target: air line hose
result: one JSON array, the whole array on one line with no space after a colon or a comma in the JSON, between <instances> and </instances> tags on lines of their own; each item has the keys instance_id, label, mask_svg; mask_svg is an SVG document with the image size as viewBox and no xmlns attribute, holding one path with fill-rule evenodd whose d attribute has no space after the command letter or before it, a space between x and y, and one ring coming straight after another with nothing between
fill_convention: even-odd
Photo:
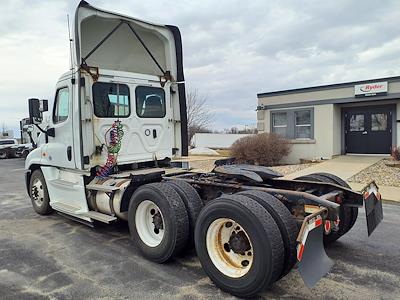
<instances>
[{"instance_id":1,"label":"air line hose","mask_svg":"<svg viewBox=\"0 0 400 300\"><path fill-rule=\"evenodd\" d=\"M120 121L116 120L112 125L105 135L105 140L107 151L107 159L105 164L97 171L96 176L100 178L106 178L112 173L113 169L117 162L117 157L119 152L121 148L122 138L124 134L123 127Z\"/></svg>"}]
</instances>

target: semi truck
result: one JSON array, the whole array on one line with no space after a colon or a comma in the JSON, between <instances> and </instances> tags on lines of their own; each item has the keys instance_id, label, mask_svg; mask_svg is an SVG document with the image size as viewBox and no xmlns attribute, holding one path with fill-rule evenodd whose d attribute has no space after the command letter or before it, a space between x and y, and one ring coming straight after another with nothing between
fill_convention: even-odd
<instances>
[{"instance_id":1,"label":"semi truck","mask_svg":"<svg viewBox=\"0 0 400 300\"><path fill-rule=\"evenodd\" d=\"M109 224L118 220L126 221L132 240L142 255L149 260L160 264L194 249L205 272L218 288L240 297L253 297L286 275L294 268L298 269L307 286L312 287L329 271L333 263L324 249L347 233L356 222L359 208L365 206L368 235L372 233L383 217L381 196L375 183L368 184L362 192L353 191L343 180L331 174L317 173L289 181L267 167L234 163L234 159L218 159L212 172L191 172L188 144L186 105L181 33L176 26L156 24L94 7L82 0L76 10L71 39L71 69L60 77L57 83L49 122L43 122L43 114L49 107L48 100L29 99L29 126L41 132L41 137L26 159L26 187L34 209L38 214L45 215L55 212L90 226L100 222Z\"/></svg>"}]
</instances>

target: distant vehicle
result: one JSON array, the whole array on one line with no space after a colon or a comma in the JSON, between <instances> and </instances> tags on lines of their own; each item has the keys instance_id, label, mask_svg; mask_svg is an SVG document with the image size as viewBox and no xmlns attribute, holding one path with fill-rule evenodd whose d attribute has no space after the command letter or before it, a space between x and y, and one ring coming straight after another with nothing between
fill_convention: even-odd
<instances>
[{"instance_id":1,"label":"distant vehicle","mask_svg":"<svg viewBox=\"0 0 400 300\"><path fill-rule=\"evenodd\" d=\"M11 156L13 157L22 158L26 158L27 156L33 148L33 147L32 143L26 143L24 144L19 144L11 146Z\"/></svg>"},{"instance_id":2,"label":"distant vehicle","mask_svg":"<svg viewBox=\"0 0 400 300\"><path fill-rule=\"evenodd\" d=\"M15 139L1 139L0 142L0 159L5 159L11 157L12 157L13 150L12 149L13 146L18 145L18 141Z\"/></svg>"}]
</instances>

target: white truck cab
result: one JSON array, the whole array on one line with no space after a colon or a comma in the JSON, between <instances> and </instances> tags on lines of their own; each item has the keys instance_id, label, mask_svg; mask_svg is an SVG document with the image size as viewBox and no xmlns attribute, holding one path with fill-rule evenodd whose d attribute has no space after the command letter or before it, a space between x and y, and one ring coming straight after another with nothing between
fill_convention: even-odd
<instances>
[{"instance_id":1,"label":"white truck cab","mask_svg":"<svg viewBox=\"0 0 400 300\"><path fill-rule=\"evenodd\" d=\"M52 208L90 222L86 190L88 182L97 182L100 176L105 178L104 167L109 174L116 168L136 169L142 164L157 165L175 158L187 155L186 103L182 59L182 49L180 33L177 27L173 26L154 24L95 8L82 0L76 11L74 26L74 36L71 40L71 70L62 75L57 82L50 122L45 125L41 124L43 119L42 114L48 106L47 100L29 99L31 123L41 130L44 137L27 157L26 162L28 191L32 188L31 175L35 170L40 169L46 183ZM109 154L108 148L113 130L113 124L118 124L118 153ZM111 155L115 160L110 168L105 167Z\"/></svg>"}]
</instances>

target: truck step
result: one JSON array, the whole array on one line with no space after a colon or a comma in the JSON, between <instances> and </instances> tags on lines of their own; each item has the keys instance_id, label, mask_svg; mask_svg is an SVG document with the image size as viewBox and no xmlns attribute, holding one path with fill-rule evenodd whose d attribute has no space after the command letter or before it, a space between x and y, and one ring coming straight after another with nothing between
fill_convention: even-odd
<instances>
[{"instance_id":1,"label":"truck step","mask_svg":"<svg viewBox=\"0 0 400 300\"><path fill-rule=\"evenodd\" d=\"M103 222L103 223L107 223L107 224L113 221L117 220L117 218L109 215L94 211L90 211L83 214L81 214L92 219Z\"/></svg>"},{"instance_id":2,"label":"truck step","mask_svg":"<svg viewBox=\"0 0 400 300\"><path fill-rule=\"evenodd\" d=\"M73 214L77 215L80 209L73 206L59 202L53 202L55 203L50 203L52 208L57 211L59 211L63 213L69 214Z\"/></svg>"},{"instance_id":3,"label":"truck step","mask_svg":"<svg viewBox=\"0 0 400 300\"><path fill-rule=\"evenodd\" d=\"M85 187L89 190L105 192L111 192L116 191L120 189L119 187L107 185L94 184L90 184Z\"/></svg>"}]
</instances>

